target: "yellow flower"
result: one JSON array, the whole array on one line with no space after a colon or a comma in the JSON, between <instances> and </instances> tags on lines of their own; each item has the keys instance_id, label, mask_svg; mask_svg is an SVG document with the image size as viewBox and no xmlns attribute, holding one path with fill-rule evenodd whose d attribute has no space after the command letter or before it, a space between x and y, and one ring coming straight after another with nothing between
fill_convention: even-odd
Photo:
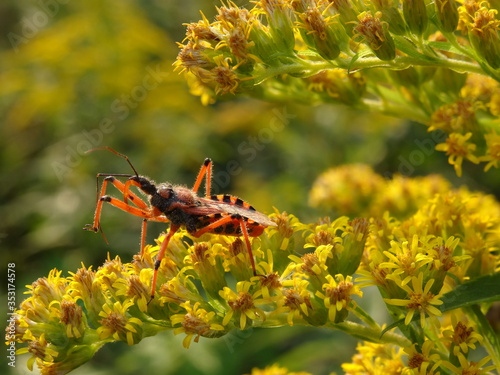
<instances>
[{"instance_id":1,"label":"yellow flower","mask_svg":"<svg viewBox=\"0 0 500 375\"><path fill-rule=\"evenodd\" d=\"M172 279L161 285L159 292L160 298L158 299L161 306L166 303L173 303L179 305L183 303L188 301L201 302L203 299L197 292L196 288L189 279L193 276L188 276L180 272L178 276L172 278Z\"/></svg>"},{"instance_id":2,"label":"yellow flower","mask_svg":"<svg viewBox=\"0 0 500 375\"><path fill-rule=\"evenodd\" d=\"M483 341L483 337L478 333L476 331L473 324L469 322L465 322L461 320L457 320L457 316L454 314L451 315L451 327L442 330L443 341L451 345L450 350L454 356L458 356L459 353L467 354L469 349L476 350L476 343L480 343Z\"/></svg>"},{"instance_id":3,"label":"yellow flower","mask_svg":"<svg viewBox=\"0 0 500 375\"><path fill-rule=\"evenodd\" d=\"M394 345L386 344L380 344L368 342L358 343L356 350L358 353L353 356L351 363L343 363L342 368L346 374L355 375L375 374L394 375L401 375L404 365L402 358L402 349L397 349Z\"/></svg>"},{"instance_id":4,"label":"yellow flower","mask_svg":"<svg viewBox=\"0 0 500 375\"><path fill-rule=\"evenodd\" d=\"M470 132L464 135L457 133L451 133L444 143L436 145L435 149L439 151L445 151L449 156L448 160L451 165L453 165L458 177L462 176L462 163L464 159L466 159L476 164L479 163L479 159L472 153L476 150L476 145L468 142L468 140L472 137L472 133Z\"/></svg>"},{"instance_id":5,"label":"yellow flower","mask_svg":"<svg viewBox=\"0 0 500 375\"><path fill-rule=\"evenodd\" d=\"M482 161L486 161L487 163L484 169L485 172L489 170L492 167L498 168L498 164L500 161L500 135L495 132L484 135L486 141L487 147L487 154L479 159Z\"/></svg>"},{"instance_id":6,"label":"yellow flower","mask_svg":"<svg viewBox=\"0 0 500 375\"><path fill-rule=\"evenodd\" d=\"M458 375L469 374L480 375L485 374L483 375L489 374L492 370L496 369L496 365L492 365L484 367L487 363L491 361L491 357L489 356L483 357L479 362L472 361L468 361L466 357L462 353L458 353L458 359L461 366L458 367L446 361L443 362L442 365L452 371L452 373Z\"/></svg>"},{"instance_id":7,"label":"yellow flower","mask_svg":"<svg viewBox=\"0 0 500 375\"><path fill-rule=\"evenodd\" d=\"M187 24L186 31L186 38L193 42L195 44L197 44L204 40L217 41L219 38L217 34L211 26L211 24L203 13L204 12L200 12L203 19L195 23Z\"/></svg>"},{"instance_id":8,"label":"yellow flower","mask_svg":"<svg viewBox=\"0 0 500 375\"><path fill-rule=\"evenodd\" d=\"M260 294L259 290L253 295L249 293L250 288L254 286L253 282L245 281L239 281L236 286L236 292L227 287L220 291L220 296L226 301L230 308L230 309L226 314L223 320L222 325L226 327L233 318L233 316L238 319L239 317L239 328L243 330L247 325L250 322L257 319L265 320L265 313L255 305L263 301L254 298Z\"/></svg>"},{"instance_id":9,"label":"yellow flower","mask_svg":"<svg viewBox=\"0 0 500 375\"><path fill-rule=\"evenodd\" d=\"M240 83L240 79L235 72L237 65L233 66L229 64L231 64L231 59L222 55L217 56L213 58L213 59L217 66L216 66L209 71L205 77L203 77L202 81L209 84L214 85L215 94L225 94L230 93L234 94Z\"/></svg>"},{"instance_id":10,"label":"yellow flower","mask_svg":"<svg viewBox=\"0 0 500 375\"><path fill-rule=\"evenodd\" d=\"M439 354L431 354L431 352L435 347L434 341L430 340L426 340L422 345L421 349L417 351L416 344L414 344L410 347L403 350L408 354L408 366L410 369L414 369L414 374L422 375L433 374L435 370L439 367L442 362L440 358Z\"/></svg>"},{"instance_id":11,"label":"yellow flower","mask_svg":"<svg viewBox=\"0 0 500 375\"><path fill-rule=\"evenodd\" d=\"M271 365L263 369L253 368L251 374L249 375L311 375L310 373L306 372L289 372L287 368L281 367L276 364Z\"/></svg>"},{"instance_id":12,"label":"yellow flower","mask_svg":"<svg viewBox=\"0 0 500 375\"><path fill-rule=\"evenodd\" d=\"M46 340L44 332L38 338L34 338L30 341L29 346L18 350L16 354L30 353L33 355L28 361L27 366L32 372L35 360L40 368L45 365L44 364L52 362L58 356L58 352L54 350L52 345Z\"/></svg>"},{"instance_id":13,"label":"yellow flower","mask_svg":"<svg viewBox=\"0 0 500 375\"><path fill-rule=\"evenodd\" d=\"M330 169L321 174L315 181L309 195L309 203L314 207L319 207L334 210L341 215L358 215L362 216L368 211L368 207L373 197L380 189L384 187L384 179L379 175L375 173L371 167L361 164L352 164Z\"/></svg>"},{"instance_id":14,"label":"yellow flower","mask_svg":"<svg viewBox=\"0 0 500 375\"><path fill-rule=\"evenodd\" d=\"M410 324L415 313L420 313L420 324L424 329L425 325L425 316L428 315L431 317L441 316L442 314L440 310L434 306L440 306L443 302L438 298L440 297L429 292L434 282L434 279L429 280L424 287L423 282L424 273L420 272L417 277L412 277L411 282L413 287L412 288L407 284L402 284L398 286L408 293L408 299L384 299L385 302L391 305L406 307L407 311L405 317L405 323L406 325Z\"/></svg>"},{"instance_id":15,"label":"yellow flower","mask_svg":"<svg viewBox=\"0 0 500 375\"><path fill-rule=\"evenodd\" d=\"M437 239L436 244L428 251L428 255L432 258L432 269L439 270L443 270L443 272L447 272L454 267L458 261L464 260L464 256L459 256L453 257L453 254L456 248L460 241L460 238L451 236L444 243L442 238Z\"/></svg>"},{"instance_id":16,"label":"yellow flower","mask_svg":"<svg viewBox=\"0 0 500 375\"><path fill-rule=\"evenodd\" d=\"M500 90L498 90L492 94L490 100L488 104L488 107L492 115L496 117L496 118L500 117Z\"/></svg>"},{"instance_id":17,"label":"yellow flower","mask_svg":"<svg viewBox=\"0 0 500 375\"><path fill-rule=\"evenodd\" d=\"M423 236L414 235L411 241L405 241L402 243L395 241L391 241L391 249L388 251L384 251L383 254L387 257L388 261L380 263L378 267L383 268L390 269L391 271L386 277L405 286L417 273L420 268L424 265L432 262L432 258L426 255L427 251L426 246L426 238Z\"/></svg>"},{"instance_id":18,"label":"yellow flower","mask_svg":"<svg viewBox=\"0 0 500 375\"><path fill-rule=\"evenodd\" d=\"M279 299L278 304L278 308L273 311L272 316L277 315L283 312L287 314L287 323L293 327L295 319L303 319L307 320L313 311L311 292L308 289L309 281L300 277L296 276L289 280L282 281L284 287L281 291L283 298Z\"/></svg>"},{"instance_id":19,"label":"yellow flower","mask_svg":"<svg viewBox=\"0 0 500 375\"><path fill-rule=\"evenodd\" d=\"M60 302L55 300L53 303L55 305L59 305L60 313L60 322L66 326L66 333L67 337L72 338L79 338L83 336L86 325L83 320L83 312L82 308L73 301L65 300Z\"/></svg>"},{"instance_id":20,"label":"yellow flower","mask_svg":"<svg viewBox=\"0 0 500 375\"><path fill-rule=\"evenodd\" d=\"M337 274L334 279L333 275L327 275L326 278L328 282L323 285L323 289L324 293L317 291L316 296L323 299L325 308L328 310L328 316L329 320L336 323L344 321L346 318L349 310L353 309L356 305L350 296L355 295L362 297L363 294L358 287L353 284L351 275L344 278L343 274Z\"/></svg>"},{"instance_id":21,"label":"yellow flower","mask_svg":"<svg viewBox=\"0 0 500 375\"><path fill-rule=\"evenodd\" d=\"M279 275L274 269L274 262L272 250L268 249L267 252L267 261L261 261L258 266L264 271L263 273L266 277L257 276L260 283L260 289L255 293L255 297L262 297L262 300L268 303L272 303L279 299L278 292L282 286L281 279Z\"/></svg>"},{"instance_id":22,"label":"yellow flower","mask_svg":"<svg viewBox=\"0 0 500 375\"><path fill-rule=\"evenodd\" d=\"M128 279L129 274L121 260L117 255L114 259L111 259L108 252L108 257L104 264L96 272L96 276L101 284L103 286L107 288L111 293L115 293L115 289L113 285L118 279Z\"/></svg>"},{"instance_id":23,"label":"yellow flower","mask_svg":"<svg viewBox=\"0 0 500 375\"><path fill-rule=\"evenodd\" d=\"M40 278L33 283L27 288L32 291L29 292L38 304L48 307L51 302L55 300L62 300L64 295L67 293L66 289L68 285L68 280L61 276L62 271L54 269L49 272L48 278Z\"/></svg>"},{"instance_id":24,"label":"yellow flower","mask_svg":"<svg viewBox=\"0 0 500 375\"><path fill-rule=\"evenodd\" d=\"M98 324L97 321L100 308L105 302L105 299L102 293L101 280L96 277L96 272L92 270L92 267L87 268L82 263L82 267L78 269L76 273L70 272L68 292L75 300L81 300L84 304L87 311L87 319L93 324Z\"/></svg>"},{"instance_id":25,"label":"yellow flower","mask_svg":"<svg viewBox=\"0 0 500 375\"><path fill-rule=\"evenodd\" d=\"M376 217L382 217L385 212L389 211L392 216L399 218L405 218L413 214L424 204L437 193L443 193L448 192L451 188L451 184L443 177L439 175L431 175L411 178L400 175L393 175L392 179L386 180L384 186L381 187L374 196L370 209L371 216Z\"/></svg>"},{"instance_id":26,"label":"yellow flower","mask_svg":"<svg viewBox=\"0 0 500 375\"><path fill-rule=\"evenodd\" d=\"M428 131L439 129L443 130L447 133L464 133L467 131L475 130L477 127L477 123L476 112L478 107L482 107L482 103L476 100L476 101L467 94L471 92L468 90L463 90L463 95L467 95L464 99L459 99L454 102L445 104L440 107L432 114Z\"/></svg>"},{"instance_id":27,"label":"yellow flower","mask_svg":"<svg viewBox=\"0 0 500 375\"><path fill-rule=\"evenodd\" d=\"M101 325L96 331L100 339L104 340L110 337L115 340L127 341L128 345L132 345L140 341L141 337L140 326L142 325L142 321L137 318L128 316L127 311L130 307L134 305L133 301L128 300L128 301L122 304L118 301L112 305L108 304L103 305L102 311L98 314L103 318L99 322Z\"/></svg>"},{"instance_id":28,"label":"yellow flower","mask_svg":"<svg viewBox=\"0 0 500 375\"><path fill-rule=\"evenodd\" d=\"M196 302L192 306L190 300L179 305L186 310L186 314L176 314L171 317L171 321L173 326L180 324L181 326L174 329L174 334L185 333L186 337L183 341L183 346L188 349L194 336L195 343L199 341L200 336L209 337L219 337L223 335L225 331L223 325L219 324L215 311L208 311L200 307L200 302Z\"/></svg>"},{"instance_id":29,"label":"yellow flower","mask_svg":"<svg viewBox=\"0 0 500 375\"><path fill-rule=\"evenodd\" d=\"M217 44L216 49L220 49L226 47L230 50L231 54L235 56L238 62L243 62L249 58L249 49L255 45L254 41L249 41L249 35L253 27L257 27L254 24L258 22L248 10L244 8L239 8L233 4L232 8L222 7L218 8L217 25L220 29L219 37L224 38Z\"/></svg>"}]
</instances>

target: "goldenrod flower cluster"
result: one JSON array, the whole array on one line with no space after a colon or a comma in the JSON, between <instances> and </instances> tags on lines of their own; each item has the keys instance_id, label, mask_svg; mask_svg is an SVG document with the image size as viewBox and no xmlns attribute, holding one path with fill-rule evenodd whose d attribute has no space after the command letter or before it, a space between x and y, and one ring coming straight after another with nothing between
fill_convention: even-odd
<instances>
[{"instance_id":1,"label":"goldenrod flower cluster","mask_svg":"<svg viewBox=\"0 0 500 375\"><path fill-rule=\"evenodd\" d=\"M244 242L238 238L219 235L205 235L197 240L184 231L178 231L172 238L159 270L156 297L150 301L150 290L155 258L164 235L129 263L110 257L97 270L83 265L74 273L65 275L55 269L29 286L28 296L17 312L15 340L28 345L18 351L31 353L30 368L36 363L43 374L64 374L88 361L100 347L109 342L122 341L132 345L165 329L184 336L183 346L187 347L203 338L219 338L236 329L304 325L337 329L366 341L358 346L358 354L343 369L350 374L381 373L438 373L439 368L459 374L459 369L471 368L483 373L500 364L500 354L479 307L485 309L500 290L481 290L482 297L453 293L457 288L469 286L483 277L499 277L500 204L492 197L462 189L450 190L447 182L436 178L380 180L360 194L355 188L360 182L344 177L342 183L353 198L365 201L359 212L370 212L370 216L352 219L342 216L334 220L326 218L310 224L304 224L291 214L275 212L270 216L277 226L268 228L262 236L251 240L259 276L254 276ZM391 326L376 322L363 308L364 289L377 287L394 322ZM333 199L338 188L322 176L312 192L326 204ZM419 209L393 206L390 202L404 200L409 194L419 195ZM479 346L486 348L490 354L473 363L467 356ZM262 370L254 369L253 374L289 373L278 365ZM391 184L399 185L386 194L388 199L383 202L376 192ZM334 170L327 173L341 176L344 172ZM421 191L417 194L414 190L417 184ZM393 331L397 325L401 333ZM376 197L370 202L368 195Z\"/></svg>"},{"instance_id":2,"label":"goldenrod flower cluster","mask_svg":"<svg viewBox=\"0 0 500 375\"><path fill-rule=\"evenodd\" d=\"M254 368L252 371L250 375L311 375L310 373L306 372L290 372L285 368L275 364L262 369Z\"/></svg>"},{"instance_id":3,"label":"goldenrod flower cluster","mask_svg":"<svg viewBox=\"0 0 500 375\"><path fill-rule=\"evenodd\" d=\"M310 205L339 215L369 217L381 217L387 210L394 218L403 219L414 213L424 204L437 193L444 194L451 190L451 185L447 180L439 175L432 175L411 178L395 174L392 179L385 179L373 171L370 166L362 164L347 164L342 166L330 169L322 173L313 184L309 198Z\"/></svg>"},{"instance_id":4,"label":"goldenrod flower cluster","mask_svg":"<svg viewBox=\"0 0 500 375\"><path fill-rule=\"evenodd\" d=\"M427 125L429 131L439 129L447 133L447 139L436 148L446 153L457 174L461 176L463 160L477 164L484 163L484 169L497 168L500 160L500 136L497 130L500 111L500 42L498 2L478 0L403 1L287 0L261 0L248 2L251 9L241 8L230 2L218 7L215 21L211 22L204 16L199 22L188 24L186 34L175 64L179 71L184 72L194 94L201 96L203 103L208 104L225 95L244 94L271 101L293 101L310 104L327 103L342 103L358 109L380 112L404 119L411 119Z\"/></svg>"}]
</instances>

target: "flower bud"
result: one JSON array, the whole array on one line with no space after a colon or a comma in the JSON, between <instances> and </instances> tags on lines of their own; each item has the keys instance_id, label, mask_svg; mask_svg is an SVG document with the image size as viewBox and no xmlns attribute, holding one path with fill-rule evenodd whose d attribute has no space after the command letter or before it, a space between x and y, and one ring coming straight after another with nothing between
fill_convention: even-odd
<instances>
[{"instance_id":1,"label":"flower bud","mask_svg":"<svg viewBox=\"0 0 500 375\"><path fill-rule=\"evenodd\" d=\"M487 61L489 65L495 69L500 68L500 38L498 30L500 24L500 20L496 19L496 15L498 12L494 9L489 10L483 7L475 13L469 36L471 43L476 51Z\"/></svg>"},{"instance_id":2,"label":"flower bud","mask_svg":"<svg viewBox=\"0 0 500 375\"><path fill-rule=\"evenodd\" d=\"M340 22L343 26L346 32L350 36L352 36L357 17L357 12L353 7L352 1L344 0L329 0L332 6L338 14L340 19Z\"/></svg>"},{"instance_id":3,"label":"flower bud","mask_svg":"<svg viewBox=\"0 0 500 375\"><path fill-rule=\"evenodd\" d=\"M364 218L357 218L350 222L350 227L348 227L342 239L343 250L340 254L339 261L339 273L346 275L351 275L358 269L363 253L365 247L365 243L368 235L369 225L368 219Z\"/></svg>"},{"instance_id":4,"label":"flower bud","mask_svg":"<svg viewBox=\"0 0 500 375\"><path fill-rule=\"evenodd\" d=\"M405 27L405 23L398 8L393 6L393 1L385 0L372 0L372 4L374 5L378 12L376 13L381 15L381 19L388 24L389 29L391 33L398 35L402 35L406 33Z\"/></svg>"},{"instance_id":5,"label":"flower bud","mask_svg":"<svg viewBox=\"0 0 500 375\"><path fill-rule=\"evenodd\" d=\"M411 32L420 37L425 31L427 27L428 21L428 17L426 9L426 5L424 0L404 0L403 3L403 14L407 25Z\"/></svg>"},{"instance_id":6,"label":"flower bud","mask_svg":"<svg viewBox=\"0 0 500 375\"><path fill-rule=\"evenodd\" d=\"M218 253L221 252L222 245L218 244L211 246L206 242L201 242L193 245L191 249L191 261L194 269L197 273L207 294L214 298L218 298L218 293L226 284L224 277L224 270L222 264L222 260Z\"/></svg>"},{"instance_id":7,"label":"flower bud","mask_svg":"<svg viewBox=\"0 0 500 375\"><path fill-rule=\"evenodd\" d=\"M396 53L394 42L389 32L387 23L381 21L378 16L376 17L372 16L370 12L363 12L358 16L359 22L355 29L359 35L363 36L365 42L379 59L385 61L395 59L395 51Z\"/></svg>"},{"instance_id":8,"label":"flower bud","mask_svg":"<svg viewBox=\"0 0 500 375\"><path fill-rule=\"evenodd\" d=\"M292 8L283 0L261 0L259 4L265 12L267 17L270 33L277 47L280 52L292 52L295 44L295 40L293 28L293 15Z\"/></svg>"},{"instance_id":9,"label":"flower bud","mask_svg":"<svg viewBox=\"0 0 500 375\"><path fill-rule=\"evenodd\" d=\"M278 47L274 39L274 35L266 28L260 24L256 24L251 30L249 36L253 44L250 52L260 60L272 66L274 65L276 66L280 64L280 60L276 58L276 52L278 51Z\"/></svg>"},{"instance_id":10,"label":"flower bud","mask_svg":"<svg viewBox=\"0 0 500 375\"><path fill-rule=\"evenodd\" d=\"M230 271L237 281L249 280L252 276L252 271L250 265L250 260L248 250L245 243L239 237L228 246L228 254L229 260L228 262Z\"/></svg>"},{"instance_id":11,"label":"flower bud","mask_svg":"<svg viewBox=\"0 0 500 375\"><path fill-rule=\"evenodd\" d=\"M338 44L335 31L330 24L331 17L324 18L318 8L309 8L299 16L302 22L302 26L307 31L302 33L304 40L310 47L314 49L325 59L330 60L337 58L340 53L339 42Z\"/></svg>"},{"instance_id":12,"label":"flower bud","mask_svg":"<svg viewBox=\"0 0 500 375\"><path fill-rule=\"evenodd\" d=\"M455 31L458 25L459 16L458 11L457 3L452 0L435 0L436 14L439 27L442 32L451 32Z\"/></svg>"}]
</instances>

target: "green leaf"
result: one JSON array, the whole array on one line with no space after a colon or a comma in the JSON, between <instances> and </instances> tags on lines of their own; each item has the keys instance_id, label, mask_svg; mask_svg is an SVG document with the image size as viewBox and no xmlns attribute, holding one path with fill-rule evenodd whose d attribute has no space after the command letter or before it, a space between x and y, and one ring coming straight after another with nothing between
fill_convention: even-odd
<instances>
[{"instance_id":1,"label":"green leaf","mask_svg":"<svg viewBox=\"0 0 500 375\"><path fill-rule=\"evenodd\" d=\"M500 272L491 275L487 275L473 280L473 281L459 285L453 290L443 295L441 299L444 303L438 308L443 312L476 304L496 301L500 300Z\"/></svg>"},{"instance_id":2,"label":"green leaf","mask_svg":"<svg viewBox=\"0 0 500 375\"><path fill-rule=\"evenodd\" d=\"M454 53L459 54L463 56L463 52L458 49L451 44L452 43L441 41L429 41L428 43L427 41L427 45L435 49L441 50Z\"/></svg>"},{"instance_id":3,"label":"green leaf","mask_svg":"<svg viewBox=\"0 0 500 375\"><path fill-rule=\"evenodd\" d=\"M422 53L418 50L418 47L405 37L397 36L393 36L396 48L407 54L409 56L415 59L420 60L423 62L434 63L438 61L438 59L434 57L426 55Z\"/></svg>"}]
</instances>

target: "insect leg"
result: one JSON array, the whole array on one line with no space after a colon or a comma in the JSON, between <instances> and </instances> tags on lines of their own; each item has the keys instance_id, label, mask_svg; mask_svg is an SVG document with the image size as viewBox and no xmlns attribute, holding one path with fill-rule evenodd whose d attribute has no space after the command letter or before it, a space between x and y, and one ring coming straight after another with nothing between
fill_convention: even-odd
<instances>
[{"instance_id":1,"label":"insect leg","mask_svg":"<svg viewBox=\"0 0 500 375\"><path fill-rule=\"evenodd\" d=\"M97 197L96 209L94 215L94 220L92 225L88 224L83 228L86 230L90 230L96 232L101 229L100 224L100 218L102 210L102 207L104 200L100 199L105 195L108 183L113 184L119 191L124 192L125 185L119 180L112 176L107 176L103 181L99 195ZM138 207L144 210L148 208L147 204L138 196L132 192L128 192L126 196ZM125 200L125 194L124 197Z\"/></svg>"},{"instance_id":2,"label":"insect leg","mask_svg":"<svg viewBox=\"0 0 500 375\"><path fill-rule=\"evenodd\" d=\"M146 205L146 209L135 207L116 198L110 196L104 195L98 200L95 216L94 222L92 225L88 224L83 228L86 230L90 230L96 232L101 229L99 221L102 210L102 206L103 202L107 202L114 206L123 210L129 213L143 218L141 238L141 256L143 253L146 239L146 235L147 221L170 222L167 218L163 216L158 216L148 210ZM105 188L105 185L102 191L103 192Z\"/></svg>"},{"instance_id":3,"label":"insect leg","mask_svg":"<svg viewBox=\"0 0 500 375\"><path fill-rule=\"evenodd\" d=\"M148 205L138 196L131 191L130 192L129 181L131 180L127 180L125 184L119 180L115 179L113 182L113 184L117 189L123 193L123 200L126 204L130 199L133 204L142 209L147 209Z\"/></svg>"},{"instance_id":4,"label":"insect leg","mask_svg":"<svg viewBox=\"0 0 500 375\"><path fill-rule=\"evenodd\" d=\"M155 294L158 272L158 270L161 264L161 260L162 260L171 238L177 231L181 226L171 224L169 231L164 239L162 243L155 263L151 289L151 298L149 302L154 299L154 294Z\"/></svg>"},{"instance_id":5,"label":"insect leg","mask_svg":"<svg viewBox=\"0 0 500 375\"><path fill-rule=\"evenodd\" d=\"M211 194L211 186L212 164L213 166L211 159L207 158L206 158L199 172L194 185L192 189L195 193L197 192L203 180L203 176L204 178L206 174L205 186L206 190L205 197L209 198Z\"/></svg>"},{"instance_id":6,"label":"insect leg","mask_svg":"<svg viewBox=\"0 0 500 375\"><path fill-rule=\"evenodd\" d=\"M237 220L239 221L241 230L242 233L246 244L250 259L253 271L254 276L257 276L256 268L254 259L249 238L248 232L245 221L243 219L240 214L232 215L233 216L238 216Z\"/></svg>"},{"instance_id":7,"label":"insect leg","mask_svg":"<svg viewBox=\"0 0 500 375\"><path fill-rule=\"evenodd\" d=\"M140 252L141 258L143 257L144 250L145 246L147 230L147 225L148 219L144 218L142 223L141 230Z\"/></svg>"},{"instance_id":8,"label":"insect leg","mask_svg":"<svg viewBox=\"0 0 500 375\"><path fill-rule=\"evenodd\" d=\"M169 221L166 217L162 216L152 216L148 218L143 218L141 229L140 253L141 257L143 256L146 242L147 226L148 221L166 222L170 222Z\"/></svg>"}]
</instances>

